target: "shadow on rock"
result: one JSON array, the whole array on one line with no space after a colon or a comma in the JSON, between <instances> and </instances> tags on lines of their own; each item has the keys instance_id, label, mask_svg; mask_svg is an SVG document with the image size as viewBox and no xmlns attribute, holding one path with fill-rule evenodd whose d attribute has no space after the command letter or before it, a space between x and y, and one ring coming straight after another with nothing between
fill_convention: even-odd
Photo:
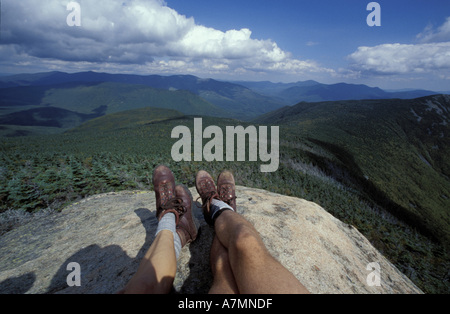
<instances>
[{"instance_id":1,"label":"shadow on rock","mask_svg":"<svg viewBox=\"0 0 450 314\"><path fill-rule=\"evenodd\" d=\"M207 294L212 286L213 280L210 263L210 250L214 236L214 232L213 228L206 224L203 216L201 203L195 202L194 201L192 209L199 231L196 241L195 241L189 245L189 250L190 254L189 260L183 260L183 257L179 262L179 267L177 276L183 277L177 282L175 282L175 289L182 294ZM180 267L184 268L180 272Z\"/></svg>"},{"instance_id":2,"label":"shadow on rock","mask_svg":"<svg viewBox=\"0 0 450 314\"><path fill-rule=\"evenodd\" d=\"M153 213L149 209L142 208L135 211L136 215L140 218L143 225L146 231L146 238L143 246L135 258L130 258L124 250L119 245L112 245L103 248L95 244L82 249L66 260L52 279L50 286L45 293L85 294L109 294L118 292L125 286L137 270L140 262L153 241L156 230L157 223ZM71 273L71 267L67 271L67 266L71 263L78 263L80 266L81 286L68 287L67 278Z\"/></svg>"},{"instance_id":3,"label":"shadow on rock","mask_svg":"<svg viewBox=\"0 0 450 314\"><path fill-rule=\"evenodd\" d=\"M9 278L0 283L0 294L23 294L27 292L33 285L36 279L36 275L32 272L31 272L18 277Z\"/></svg>"}]
</instances>

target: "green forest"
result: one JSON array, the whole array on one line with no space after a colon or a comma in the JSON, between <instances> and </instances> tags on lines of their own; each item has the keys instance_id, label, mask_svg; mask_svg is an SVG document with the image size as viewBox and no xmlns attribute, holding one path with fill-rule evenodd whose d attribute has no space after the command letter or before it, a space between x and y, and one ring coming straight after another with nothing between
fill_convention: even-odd
<instances>
[{"instance_id":1,"label":"green forest","mask_svg":"<svg viewBox=\"0 0 450 314\"><path fill-rule=\"evenodd\" d=\"M50 209L60 211L70 204L87 197L101 193L128 190L152 190L151 180L153 169L162 163L171 168L179 183L194 187L195 173L202 168L216 176L224 169L230 169L234 174L238 185L258 188L315 202L342 221L355 227L368 238L375 247L426 293L449 293L448 277L449 259L447 247L448 243L438 240L426 224L414 225L416 216L397 212L398 203L371 186L361 184L360 173L352 167L361 162L346 154L349 150L342 149L323 138L311 136L307 123L301 126L290 123L280 124L280 169L273 173L260 173L260 162L174 162L171 157L171 147L178 139L171 139L171 132L174 127L184 125L193 130L193 118L174 111L146 108L114 114L95 119L73 130L60 134L22 137L0 138L0 211L5 218L10 211L37 212ZM251 125L240 121L231 119L203 117L203 126L216 125L224 130L227 125ZM2 232L7 232L8 228L3 227Z\"/></svg>"}]
</instances>

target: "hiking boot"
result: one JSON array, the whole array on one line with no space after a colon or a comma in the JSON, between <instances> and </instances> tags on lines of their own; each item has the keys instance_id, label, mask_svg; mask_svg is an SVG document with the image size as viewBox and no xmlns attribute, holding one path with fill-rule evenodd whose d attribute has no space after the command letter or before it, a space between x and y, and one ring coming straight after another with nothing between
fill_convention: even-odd
<instances>
[{"instance_id":1,"label":"hiking boot","mask_svg":"<svg viewBox=\"0 0 450 314\"><path fill-rule=\"evenodd\" d=\"M156 216L159 222L164 215L171 212L175 214L176 220L176 225L178 226L181 217L185 213L186 209L184 205L184 200L176 196L175 187L175 179L173 174L170 169L165 166L159 166L154 170L153 177L153 181L154 189L156 196L156 205L157 211Z\"/></svg>"},{"instance_id":2,"label":"hiking boot","mask_svg":"<svg viewBox=\"0 0 450 314\"><path fill-rule=\"evenodd\" d=\"M185 209L184 215L180 219L179 223L176 230L181 240L182 247L194 241L197 237L198 230L195 224L192 213L192 202L193 204L192 196L189 190L184 186L178 185L175 189L175 193L177 197L182 200L183 206Z\"/></svg>"},{"instance_id":3,"label":"hiking boot","mask_svg":"<svg viewBox=\"0 0 450 314\"><path fill-rule=\"evenodd\" d=\"M232 173L228 171L224 171L219 175L217 183L217 189L219 196L220 200L221 200L226 203L233 208L233 209L236 213L236 201L235 186L235 182L234 177Z\"/></svg>"},{"instance_id":4,"label":"hiking boot","mask_svg":"<svg viewBox=\"0 0 450 314\"><path fill-rule=\"evenodd\" d=\"M199 195L202 200L203 207L203 214L206 221L209 225L213 225L214 223L211 217L211 202L214 198L219 199L219 197L213 178L205 171L202 170L197 173L196 180L196 188Z\"/></svg>"}]
</instances>

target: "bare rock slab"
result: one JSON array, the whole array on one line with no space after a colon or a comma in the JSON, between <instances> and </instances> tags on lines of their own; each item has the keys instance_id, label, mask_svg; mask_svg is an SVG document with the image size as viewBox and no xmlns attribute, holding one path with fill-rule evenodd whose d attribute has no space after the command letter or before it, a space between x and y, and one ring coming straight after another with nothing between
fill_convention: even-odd
<instances>
[{"instance_id":1,"label":"bare rock slab","mask_svg":"<svg viewBox=\"0 0 450 314\"><path fill-rule=\"evenodd\" d=\"M65 208L61 213L33 221L9 232L0 237L0 293L82 293L87 294L114 293L123 288L136 271L140 261L152 243L157 226L154 192L148 191L112 193L94 196ZM260 190L237 186L238 212L245 216L258 230L271 254L296 276L312 293L350 294L355 293L423 293L415 285L374 248L366 238L354 228L339 221L318 205L301 199L279 195ZM212 283L212 276L209 263L209 252L215 231L205 223L201 211L200 204L196 203L194 212L200 231L197 241L185 247L182 251L178 264L177 276L174 283L174 293L198 294L207 293ZM81 286L69 287L66 279L72 271L67 269L68 263L79 263L81 271ZM372 286L375 270L367 266L372 263L379 265L379 286ZM197 193L193 187L191 191L196 200Z\"/></svg>"}]
</instances>

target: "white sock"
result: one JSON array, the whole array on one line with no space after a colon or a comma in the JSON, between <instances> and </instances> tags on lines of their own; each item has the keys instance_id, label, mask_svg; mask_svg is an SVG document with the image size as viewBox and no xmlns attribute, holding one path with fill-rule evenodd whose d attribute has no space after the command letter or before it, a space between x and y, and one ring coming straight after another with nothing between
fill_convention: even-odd
<instances>
[{"instance_id":1,"label":"white sock","mask_svg":"<svg viewBox=\"0 0 450 314\"><path fill-rule=\"evenodd\" d=\"M177 232L176 231L176 218L174 213L168 213L163 216L158 225L158 227L155 236L157 236L161 231L166 230L170 231L173 233L174 239L174 244L176 256L177 261L178 259L182 248L181 245L181 240Z\"/></svg>"},{"instance_id":2,"label":"white sock","mask_svg":"<svg viewBox=\"0 0 450 314\"><path fill-rule=\"evenodd\" d=\"M230 206L224 202L216 199L213 199L211 203L210 210L211 208L211 218L213 221L215 214L216 216L217 212L223 209L228 209L234 211L234 209Z\"/></svg>"}]
</instances>

